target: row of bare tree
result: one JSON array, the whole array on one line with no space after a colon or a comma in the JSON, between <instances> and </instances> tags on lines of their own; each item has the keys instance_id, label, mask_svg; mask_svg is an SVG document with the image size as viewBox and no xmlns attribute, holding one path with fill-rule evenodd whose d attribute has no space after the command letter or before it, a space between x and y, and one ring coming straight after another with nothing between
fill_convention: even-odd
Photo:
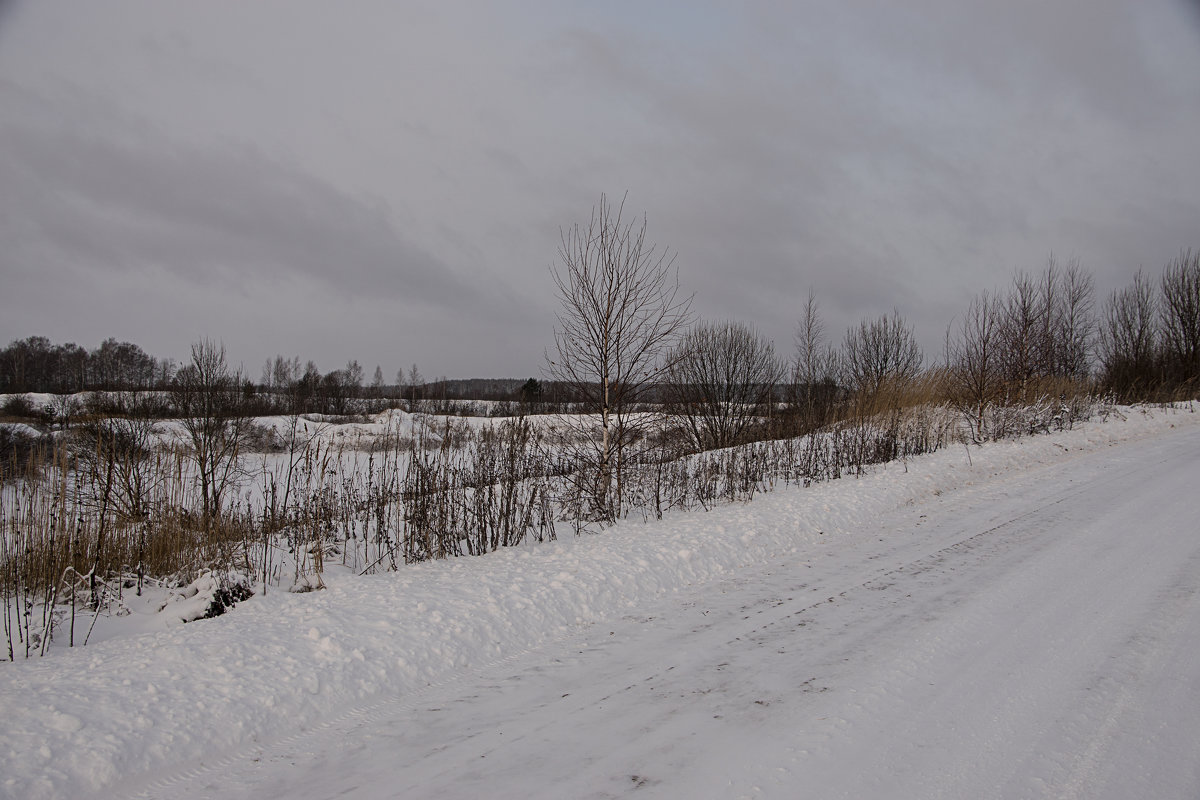
<instances>
[{"instance_id":1,"label":"row of bare tree","mask_svg":"<svg viewBox=\"0 0 1200 800\"><path fill-rule=\"evenodd\" d=\"M549 377L573 389L600 418L593 436L591 419L578 418L576 461L582 465L578 489L597 520L620 518L625 500L624 475L629 464L648 458L657 424L644 402L652 396L679 421L695 451L722 448L777 434L796 435L827 425L837 415L878 415L920 401L949 403L962 413L975 440L1001 435L1009 417L992 413L995 408L1059 403L1099 390L1116 392L1126 399L1157 399L1195 392L1200 378L1200 255L1187 251L1168 265L1156 286L1140 272L1131 287L1113 293L1096 317L1094 281L1075 258L1061 265L1052 254L1041 273L1018 273L1007 290L981 293L947 330L944 360L928 365L912 328L897 311L849 327L838 348L828 341L816 297L811 292L800 314L792 363L786 365L770 341L745 323L696 321L690 297L682 296L672 254L647 241L646 218L628 219L624 207L602 196L588 223L562 230L559 266L550 270L561 301L554 349L547 357Z\"/></svg>"},{"instance_id":2,"label":"row of bare tree","mask_svg":"<svg viewBox=\"0 0 1200 800\"><path fill-rule=\"evenodd\" d=\"M1113 293L1104 304L1099 323L1099 353L1103 371L1102 382L1123 397L1132 398L1148 394L1195 393L1200 383L1200 253L1187 250L1168 264L1156 282L1139 269L1130 285Z\"/></svg>"},{"instance_id":3,"label":"row of bare tree","mask_svg":"<svg viewBox=\"0 0 1200 800\"><path fill-rule=\"evenodd\" d=\"M92 351L73 343L57 345L41 335L14 341L0 350L0 393L44 392L49 393L72 393L90 390L134 390L147 389L170 380L175 368L171 361L155 359L136 344L109 338Z\"/></svg>"},{"instance_id":4,"label":"row of bare tree","mask_svg":"<svg viewBox=\"0 0 1200 800\"><path fill-rule=\"evenodd\" d=\"M976 439L987 438L987 408L996 405L1030 404L1046 394L1072 394L1089 390L1095 327L1093 280L1074 259L1063 267L1051 256L1044 271L1037 275L1018 272L1007 292L984 292L974 297L967 309L947 331L945 356L950 398L964 414Z\"/></svg>"}]
</instances>

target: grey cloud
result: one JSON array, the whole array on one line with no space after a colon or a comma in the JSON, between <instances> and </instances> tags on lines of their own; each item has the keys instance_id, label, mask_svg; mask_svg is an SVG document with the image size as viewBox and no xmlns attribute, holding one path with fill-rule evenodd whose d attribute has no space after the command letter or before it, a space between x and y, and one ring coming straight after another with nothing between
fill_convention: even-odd
<instances>
[{"instance_id":1,"label":"grey cloud","mask_svg":"<svg viewBox=\"0 0 1200 800\"><path fill-rule=\"evenodd\" d=\"M479 300L473 287L456 279L446 265L402 239L380 211L294 169L289 169L246 148L190 149L140 137L127 139L55 126L34 126L11 120L2 123L4 179L10 207L6 209L10 253L52 242L62 258L94 268L132 269L151 265L190 281L239 280L248 270L280 280L301 276L338 293L382 293L415 303L431 303L443 307ZM37 242L23 242L22 231L40 230Z\"/></svg>"},{"instance_id":2,"label":"grey cloud","mask_svg":"<svg viewBox=\"0 0 1200 800\"><path fill-rule=\"evenodd\" d=\"M284 291L303 315L318 301L355 322L310 332L276 311L272 330L297 333L295 351L337 338L344 352L375 360L359 347L393 337L409 362L426 349L445 370L514 372L536 369L555 314L545 268L554 261L558 227L583 220L600 193L628 193L631 212L648 214L651 238L677 251L681 282L707 316L750 320L779 343L787 342L808 287L817 289L832 333L898 305L931 351L973 292L1005 283L1014 269L1038 269L1048 255L1077 256L1096 274L1101 293L1124 282L1139 264L1154 270L1192 240L1200 213L1200 167L1193 140L1200 127L1200 31L1181 0L1032 2L794 3L575 5L533 2L499 12L486 5L428 4L423 7L298 5L286 21L289 47L263 37L278 15L231 1L197 5L163 1L155 20L117 25L104 13L91 20L102 31L58 36L72 18L68 8L36 14L40 36L2 56L30 94L1 90L0 179L19 190L0 192L6 276L39 279L13 261L54 265L64 257L112 277L143 270L198 291L219 283L229 294ZM126 51L100 45L125 36Z\"/></svg>"},{"instance_id":3,"label":"grey cloud","mask_svg":"<svg viewBox=\"0 0 1200 800\"><path fill-rule=\"evenodd\" d=\"M1187 242L1163 241L1171 234L1189 236L1182 221L1200 213L1195 184L1168 188L1179 173L1197 176L1197 166L1173 131L1197 129L1200 81L1183 66L1197 62L1183 52L1177 61L1158 51L1173 22L1171 10L1157 3L965 4L939 0L919 4L763 5L762 24L702 45L707 59L687 59L690 69L657 68L665 50L638 38L584 30L569 37L575 68L565 74L589 97L614 98L646 117L638 129L652 132L622 152L626 168L612 170L665 227L665 238L681 250L681 273L700 288L699 302L719 316L750 316L781 339L808 285L816 286L839 325L898 306L914 317L930 351L970 293L1006 282L1013 269L1038 269L1051 251L1078 255L1100 275L1102 292L1128 275L1136 252L1151 263ZM1162 153L1162 163L1147 165L1142 147Z\"/></svg>"},{"instance_id":4,"label":"grey cloud","mask_svg":"<svg viewBox=\"0 0 1200 800\"><path fill-rule=\"evenodd\" d=\"M110 334L130 338L163 356L185 356L187 343L200 335L226 339L232 356L254 362L276 351L317 358L326 370L354 358L392 368L419 359L428 371L481 374L500 353L526 351L512 360L535 369L541 350L505 343L531 339L519 297L504 286L503 277L459 269L402 236L384 203L352 196L322 180L240 144L201 147L163 137L149 125L82 96L67 104L53 103L9 83L0 83L0 235L6 244L0 256L0 337L17 338L37 333L94 344ZM463 236L447 225L446 237ZM464 238L464 250L478 246Z\"/></svg>"}]
</instances>

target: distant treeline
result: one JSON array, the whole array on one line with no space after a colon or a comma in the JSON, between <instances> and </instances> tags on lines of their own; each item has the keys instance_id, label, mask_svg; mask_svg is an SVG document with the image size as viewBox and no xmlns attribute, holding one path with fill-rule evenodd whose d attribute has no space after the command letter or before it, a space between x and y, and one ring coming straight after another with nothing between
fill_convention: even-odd
<instances>
[{"instance_id":1,"label":"distant treeline","mask_svg":"<svg viewBox=\"0 0 1200 800\"><path fill-rule=\"evenodd\" d=\"M170 382L175 370L173 362L154 358L136 344L110 338L91 351L75 343L54 344L44 336L31 336L22 340L14 341L0 352L0 393L44 392L62 394L96 390L135 390L150 389Z\"/></svg>"},{"instance_id":2,"label":"distant treeline","mask_svg":"<svg viewBox=\"0 0 1200 800\"><path fill-rule=\"evenodd\" d=\"M911 377L941 361L967 405L980 406L1043 392L1046 379L1061 379L1130 400L1192 397L1200 386L1200 251L1184 250L1156 278L1138 270L1130 284L1097 303L1092 278L1075 260L1062 267L1052 257L1041 273L1018 273L1006 290L979 293L948 328L944 358L926 358L917 346L913 330L897 313L851 327L840 349L825 339L813 296L801 310L795 362L743 380L762 387L767 398L785 399L799 387L830 386L851 391L898 377ZM565 380L423 378L416 364L387 383L378 365L369 381L357 360L325 373L313 361L279 355L266 360L257 383L240 371L232 375L255 413L347 413L390 402L453 413L448 401L512 402L553 408L589 400L586 382ZM74 343L55 344L45 337L31 336L0 349L0 390L1 394L174 390L180 365L148 354L139 345L110 338L91 351ZM641 387L638 399L650 403L679 401L677 388L697 384L697 376L676 370ZM695 330L687 354L695 362L704 332ZM622 385L614 380L609 389L618 393Z\"/></svg>"},{"instance_id":3,"label":"distant treeline","mask_svg":"<svg viewBox=\"0 0 1200 800\"><path fill-rule=\"evenodd\" d=\"M418 402L431 406L445 401L514 402L534 404L571 402L575 397L567 387L530 378L424 380L415 364L409 372L398 371L395 383L383 383L381 368L376 367L372 382L364 383L362 369L356 360L341 368L322 373L313 362L279 356L269 359L258 382L238 374L244 397L261 413L286 412L343 414L351 411L364 400ZM84 392L133 392L174 390L180 365L170 359L154 357L137 344L109 338L91 350L74 343L56 344L44 336L29 336L0 349L0 394L44 393L62 395Z\"/></svg>"}]
</instances>

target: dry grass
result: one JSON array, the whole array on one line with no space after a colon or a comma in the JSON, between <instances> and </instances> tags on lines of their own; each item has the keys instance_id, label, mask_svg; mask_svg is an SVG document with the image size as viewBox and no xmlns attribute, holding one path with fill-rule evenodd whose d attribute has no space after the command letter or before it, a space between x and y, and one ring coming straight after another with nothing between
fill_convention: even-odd
<instances>
[{"instance_id":1,"label":"dry grass","mask_svg":"<svg viewBox=\"0 0 1200 800\"><path fill-rule=\"evenodd\" d=\"M238 575L261 588L320 589L322 573L333 564L358 573L397 569L404 563L480 553L555 536L555 522L567 522L575 532L604 526L587 501L590 482L586 466L563 457L572 450L560 431L518 420L478 430L452 422L408 438L390 431L365 447L358 441L335 444L298 426L267 454L243 457L239 491L254 489L210 516L202 515L189 452L179 447L112 447L113 439L95 435L60 439L44 461L10 462L9 472L19 477L0 488L0 596L11 655L45 648L60 609L99 609L148 582L184 586L204 571ZM862 473L872 464L917 456L961 441L975 429L951 400L946 373L932 369L910 381L885 383L869 396L841 396L824 412L826 423L816 430L787 430L796 417L770 418L754 432L759 438L734 447L695 454L668 423L631 446L622 480L622 517L660 518L667 513L747 500L781 485L803 485ZM991 403L981 411L989 439L1066 427L1095 412L1097 401L1070 382L1045 381L1022 389L1023 403Z\"/></svg>"}]
</instances>

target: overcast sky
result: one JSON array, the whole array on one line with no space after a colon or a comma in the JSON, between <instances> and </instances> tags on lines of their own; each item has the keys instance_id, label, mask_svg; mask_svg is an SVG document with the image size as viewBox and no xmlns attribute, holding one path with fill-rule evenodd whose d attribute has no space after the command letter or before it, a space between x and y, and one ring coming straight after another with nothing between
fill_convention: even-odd
<instances>
[{"instance_id":1,"label":"overcast sky","mask_svg":"<svg viewBox=\"0 0 1200 800\"><path fill-rule=\"evenodd\" d=\"M416 361L427 378L539 375L558 303L547 271L556 261L560 227L586 221L602 191L648 218L648 238L677 253L680 282L704 317L749 321L790 354L797 315L809 288L815 289L835 338L857 319L900 309L930 352L973 293L1008 283L1014 270L1041 269L1049 253L1082 261L1104 295L1143 266L1154 274L1183 248L1200 246L1200 10L1186 0L922 0L918 2L400 2L396 0L0 0L0 340L40 335L93 347L110 335L179 360L198 337L218 338L253 377L274 353L311 358L326 372L353 358L389 377Z\"/></svg>"}]
</instances>

